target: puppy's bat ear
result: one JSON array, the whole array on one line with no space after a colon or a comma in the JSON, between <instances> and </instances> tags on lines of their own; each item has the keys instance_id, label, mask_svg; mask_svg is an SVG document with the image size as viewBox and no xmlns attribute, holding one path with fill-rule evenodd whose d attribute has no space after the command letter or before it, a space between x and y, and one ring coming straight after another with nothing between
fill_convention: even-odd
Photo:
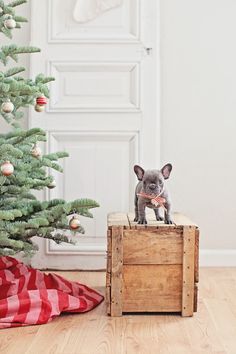
<instances>
[{"instance_id":1,"label":"puppy's bat ear","mask_svg":"<svg viewBox=\"0 0 236 354\"><path fill-rule=\"evenodd\" d=\"M137 176L138 180L141 181L142 181L145 171L140 166L136 165L134 167L134 171Z\"/></svg>"},{"instance_id":2,"label":"puppy's bat ear","mask_svg":"<svg viewBox=\"0 0 236 354\"><path fill-rule=\"evenodd\" d=\"M168 179L172 170L172 165L169 163L165 165L161 170L162 176L163 174L164 179Z\"/></svg>"}]
</instances>

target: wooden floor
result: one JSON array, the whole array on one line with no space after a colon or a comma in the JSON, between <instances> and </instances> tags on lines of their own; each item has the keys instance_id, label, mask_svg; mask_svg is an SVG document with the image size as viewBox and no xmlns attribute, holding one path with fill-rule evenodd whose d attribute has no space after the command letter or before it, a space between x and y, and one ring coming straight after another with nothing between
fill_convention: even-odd
<instances>
[{"instance_id":1,"label":"wooden floor","mask_svg":"<svg viewBox=\"0 0 236 354\"><path fill-rule=\"evenodd\" d=\"M0 354L81 354L156 354L160 353L167 354L189 354L212 353L221 354L225 353L236 354L236 268L206 268L200 270L200 296L198 313L192 318L183 318L177 315L128 315L121 318L111 318L105 315L105 302L90 313L82 314L65 315L55 319L50 323L46 325L12 329L0 330ZM97 272L58 272L72 280L78 280L98 289L104 291L105 274Z\"/></svg>"}]
</instances>

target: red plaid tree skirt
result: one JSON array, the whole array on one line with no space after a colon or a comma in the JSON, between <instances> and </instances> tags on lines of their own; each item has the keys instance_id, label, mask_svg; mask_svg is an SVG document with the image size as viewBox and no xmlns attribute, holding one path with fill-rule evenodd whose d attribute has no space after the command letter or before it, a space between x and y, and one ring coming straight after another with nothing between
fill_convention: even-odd
<instances>
[{"instance_id":1,"label":"red plaid tree skirt","mask_svg":"<svg viewBox=\"0 0 236 354\"><path fill-rule=\"evenodd\" d=\"M80 283L69 281L58 275L51 273L47 275L38 270L31 268L11 257L0 257L0 329L5 328L22 326L48 323L56 316L63 312L77 313L80 312L86 312L91 310L103 301L103 296L97 292Z\"/></svg>"}]
</instances>

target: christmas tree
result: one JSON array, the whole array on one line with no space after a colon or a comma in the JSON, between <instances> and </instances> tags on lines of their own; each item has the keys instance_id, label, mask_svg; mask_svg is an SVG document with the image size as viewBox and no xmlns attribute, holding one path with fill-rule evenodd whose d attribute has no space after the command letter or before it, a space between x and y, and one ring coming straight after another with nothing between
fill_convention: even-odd
<instances>
[{"instance_id":1,"label":"christmas tree","mask_svg":"<svg viewBox=\"0 0 236 354\"><path fill-rule=\"evenodd\" d=\"M12 61L17 62L19 54L40 52L40 48L32 47L22 47L12 44L0 48L0 64L2 68L0 72L0 114L11 127L10 133L0 135L0 166L1 170L0 177L0 255L13 255L19 252L26 254L31 254L38 248L32 241L33 235L53 240L58 243L63 242L74 243L66 234L66 229L74 232L85 233L77 215L92 217L90 209L99 206L95 201L88 199L80 199L70 202L59 199L40 202L31 191L55 187L55 182L49 170L63 171L57 160L68 156L67 152L59 152L43 155L38 143L46 141L46 133L39 128L24 130L20 128L19 120L23 117L22 108L31 105L35 105L35 110L39 112L43 110L49 96L49 90L46 83L55 80L51 77L46 77L41 73L34 80L26 79L19 75L26 68L17 66L6 70L5 66ZM16 15L17 7L27 2L27 0L18 0L7 3L0 0L0 31L11 40L14 29L21 27L21 22L27 22L26 18ZM70 221L67 220L70 215Z\"/></svg>"}]
</instances>

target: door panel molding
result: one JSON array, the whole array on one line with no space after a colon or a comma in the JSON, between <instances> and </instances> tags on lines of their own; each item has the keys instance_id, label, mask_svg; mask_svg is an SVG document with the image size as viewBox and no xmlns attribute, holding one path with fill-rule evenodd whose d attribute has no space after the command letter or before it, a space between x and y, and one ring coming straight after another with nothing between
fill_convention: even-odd
<instances>
[{"instance_id":1,"label":"door panel molding","mask_svg":"<svg viewBox=\"0 0 236 354\"><path fill-rule=\"evenodd\" d=\"M125 62L106 62L92 61L88 62L78 61L49 61L49 76L54 76L58 85L51 85L51 98L49 103L48 112L136 112L140 111L140 103L139 99L140 85L140 67L139 63Z\"/></svg>"},{"instance_id":2,"label":"door panel molding","mask_svg":"<svg viewBox=\"0 0 236 354\"><path fill-rule=\"evenodd\" d=\"M48 199L60 198L65 199L74 199L87 196L86 197L93 198L99 202L101 207L91 210L95 218L91 219L80 217L83 226L85 226L86 234L75 237L79 241L78 245L72 246L65 243L58 246L55 242L47 240L46 253L51 255L60 253L65 254L79 254L83 253L90 254L104 254L105 249L104 238L104 229L106 229L106 217L110 210L116 207L121 210L129 210L133 204L133 199L130 195L130 190L134 190L136 182L132 167L139 158L138 146L139 132L98 132L92 131L80 132L68 131L58 132L50 131L48 134L48 148L47 153L64 150L70 152L70 157L63 160L62 166L64 170L64 174L54 171L50 171L56 182L58 188L48 190ZM115 167L120 173L115 176L110 175ZM72 233L69 231L64 233L70 238ZM84 161L87 165L86 171L83 169Z\"/></svg>"},{"instance_id":3,"label":"door panel molding","mask_svg":"<svg viewBox=\"0 0 236 354\"><path fill-rule=\"evenodd\" d=\"M72 0L63 1L59 0L48 0L48 24L49 28L48 33L48 43L66 44L71 43L101 43L136 43L140 41L140 0L125 0L122 5L107 12L95 19L86 23L81 24L76 21L73 16L73 9L76 2Z\"/></svg>"}]
</instances>

